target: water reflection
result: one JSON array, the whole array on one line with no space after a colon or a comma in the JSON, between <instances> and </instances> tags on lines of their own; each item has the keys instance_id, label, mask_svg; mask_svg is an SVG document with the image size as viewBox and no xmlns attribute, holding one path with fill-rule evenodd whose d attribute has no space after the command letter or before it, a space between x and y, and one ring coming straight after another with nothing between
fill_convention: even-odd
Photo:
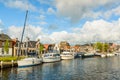
<instances>
[{"instance_id":1,"label":"water reflection","mask_svg":"<svg viewBox=\"0 0 120 80\"><path fill-rule=\"evenodd\" d=\"M59 62L51 63L45 63L41 65L32 67L20 68L4 69L0 71L0 80L120 80L120 57L111 57L109 58L92 58L80 59L80 58L72 60L63 60Z\"/></svg>"}]
</instances>

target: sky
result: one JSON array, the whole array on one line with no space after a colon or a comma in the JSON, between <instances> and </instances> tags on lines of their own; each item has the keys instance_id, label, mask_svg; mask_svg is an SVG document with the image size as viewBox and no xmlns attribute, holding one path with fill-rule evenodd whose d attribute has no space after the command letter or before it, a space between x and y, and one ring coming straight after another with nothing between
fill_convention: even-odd
<instances>
[{"instance_id":1,"label":"sky","mask_svg":"<svg viewBox=\"0 0 120 80\"><path fill-rule=\"evenodd\" d=\"M61 41L66 41L72 44L79 44L95 42L101 41L104 42L120 42L120 0L0 0L0 33L4 33L9 35L12 39L18 38L20 40L25 19L26 11L27 10L28 10L28 14L26 26L24 36L24 41L28 36L31 40L35 40L40 39L41 43L58 43Z\"/></svg>"}]
</instances>

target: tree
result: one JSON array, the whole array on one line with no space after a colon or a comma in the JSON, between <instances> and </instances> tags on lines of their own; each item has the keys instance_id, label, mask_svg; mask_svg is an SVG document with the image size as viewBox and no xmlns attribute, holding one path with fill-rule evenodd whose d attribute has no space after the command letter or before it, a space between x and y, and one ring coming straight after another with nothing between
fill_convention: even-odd
<instances>
[{"instance_id":1,"label":"tree","mask_svg":"<svg viewBox=\"0 0 120 80\"><path fill-rule=\"evenodd\" d=\"M104 51L107 52L109 48L109 44L105 43L104 46Z\"/></svg>"},{"instance_id":2,"label":"tree","mask_svg":"<svg viewBox=\"0 0 120 80\"><path fill-rule=\"evenodd\" d=\"M43 53L44 48L43 44L40 44L39 48L40 54L41 57L42 55L42 51Z\"/></svg>"},{"instance_id":3,"label":"tree","mask_svg":"<svg viewBox=\"0 0 120 80\"><path fill-rule=\"evenodd\" d=\"M9 41L7 39L4 46L4 50L8 55L9 47Z\"/></svg>"},{"instance_id":4,"label":"tree","mask_svg":"<svg viewBox=\"0 0 120 80\"><path fill-rule=\"evenodd\" d=\"M94 49L99 50L101 52L107 52L109 48L109 45L107 43L97 42L94 44Z\"/></svg>"},{"instance_id":5,"label":"tree","mask_svg":"<svg viewBox=\"0 0 120 80\"><path fill-rule=\"evenodd\" d=\"M94 45L94 49L99 50L101 52L103 48L102 47L102 43L100 42L96 42Z\"/></svg>"}]
</instances>

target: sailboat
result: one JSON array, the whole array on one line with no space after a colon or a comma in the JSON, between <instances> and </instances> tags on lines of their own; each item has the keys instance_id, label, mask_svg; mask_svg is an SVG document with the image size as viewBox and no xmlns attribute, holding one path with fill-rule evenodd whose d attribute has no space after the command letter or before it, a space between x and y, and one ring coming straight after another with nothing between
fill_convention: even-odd
<instances>
[{"instance_id":1,"label":"sailboat","mask_svg":"<svg viewBox=\"0 0 120 80\"><path fill-rule=\"evenodd\" d=\"M22 67L31 66L37 65L42 63L42 58L39 58L37 54L34 52L30 52L28 53L27 51L26 55L27 53L27 57L23 59L17 61L18 65L18 67ZM24 25L21 39L21 42L20 45L22 42L23 37L26 24L26 22L28 11L26 13L25 21ZM18 55L19 55L21 47L21 44L19 47L19 51Z\"/></svg>"}]
</instances>

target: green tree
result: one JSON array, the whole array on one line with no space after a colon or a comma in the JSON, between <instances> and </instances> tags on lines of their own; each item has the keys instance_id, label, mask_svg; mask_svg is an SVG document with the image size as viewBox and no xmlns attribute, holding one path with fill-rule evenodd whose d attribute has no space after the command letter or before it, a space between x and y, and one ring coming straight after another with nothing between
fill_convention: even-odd
<instances>
[{"instance_id":1,"label":"green tree","mask_svg":"<svg viewBox=\"0 0 120 80\"><path fill-rule=\"evenodd\" d=\"M94 44L94 49L99 50L101 52L107 52L108 48L109 50L109 45L107 43L97 42Z\"/></svg>"},{"instance_id":2,"label":"green tree","mask_svg":"<svg viewBox=\"0 0 120 80\"><path fill-rule=\"evenodd\" d=\"M43 44L40 44L39 50L40 52L40 56L42 56L42 51L43 53L44 48Z\"/></svg>"},{"instance_id":3,"label":"green tree","mask_svg":"<svg viewBox=\"0 0 120 80\"><path fill-rule=\"evenodd\" d=\"M4 50L8 55L9 47L9 41L7 39L4 45Z\"/></svg>"},{"instance_id":4,"label":"green tree","mask_svg":"<svg viewBox=\"0 0 120 80\"><path fill-rule=\"evenodd\" d=\"M102 43L100 42L96 42L94 45L94 49L99 50L101 53L102 49Z\"/></svg>"},{"instance_id":5,"label":"green tree","mask_svg":"<svg viewBox=\"0 0 120 80\"><path fill-rule=\"evenodd\" d=\"M104 51L107 52L109 48L109 44L105 43L104 46Z\"/></svg>"}]
</instances>

